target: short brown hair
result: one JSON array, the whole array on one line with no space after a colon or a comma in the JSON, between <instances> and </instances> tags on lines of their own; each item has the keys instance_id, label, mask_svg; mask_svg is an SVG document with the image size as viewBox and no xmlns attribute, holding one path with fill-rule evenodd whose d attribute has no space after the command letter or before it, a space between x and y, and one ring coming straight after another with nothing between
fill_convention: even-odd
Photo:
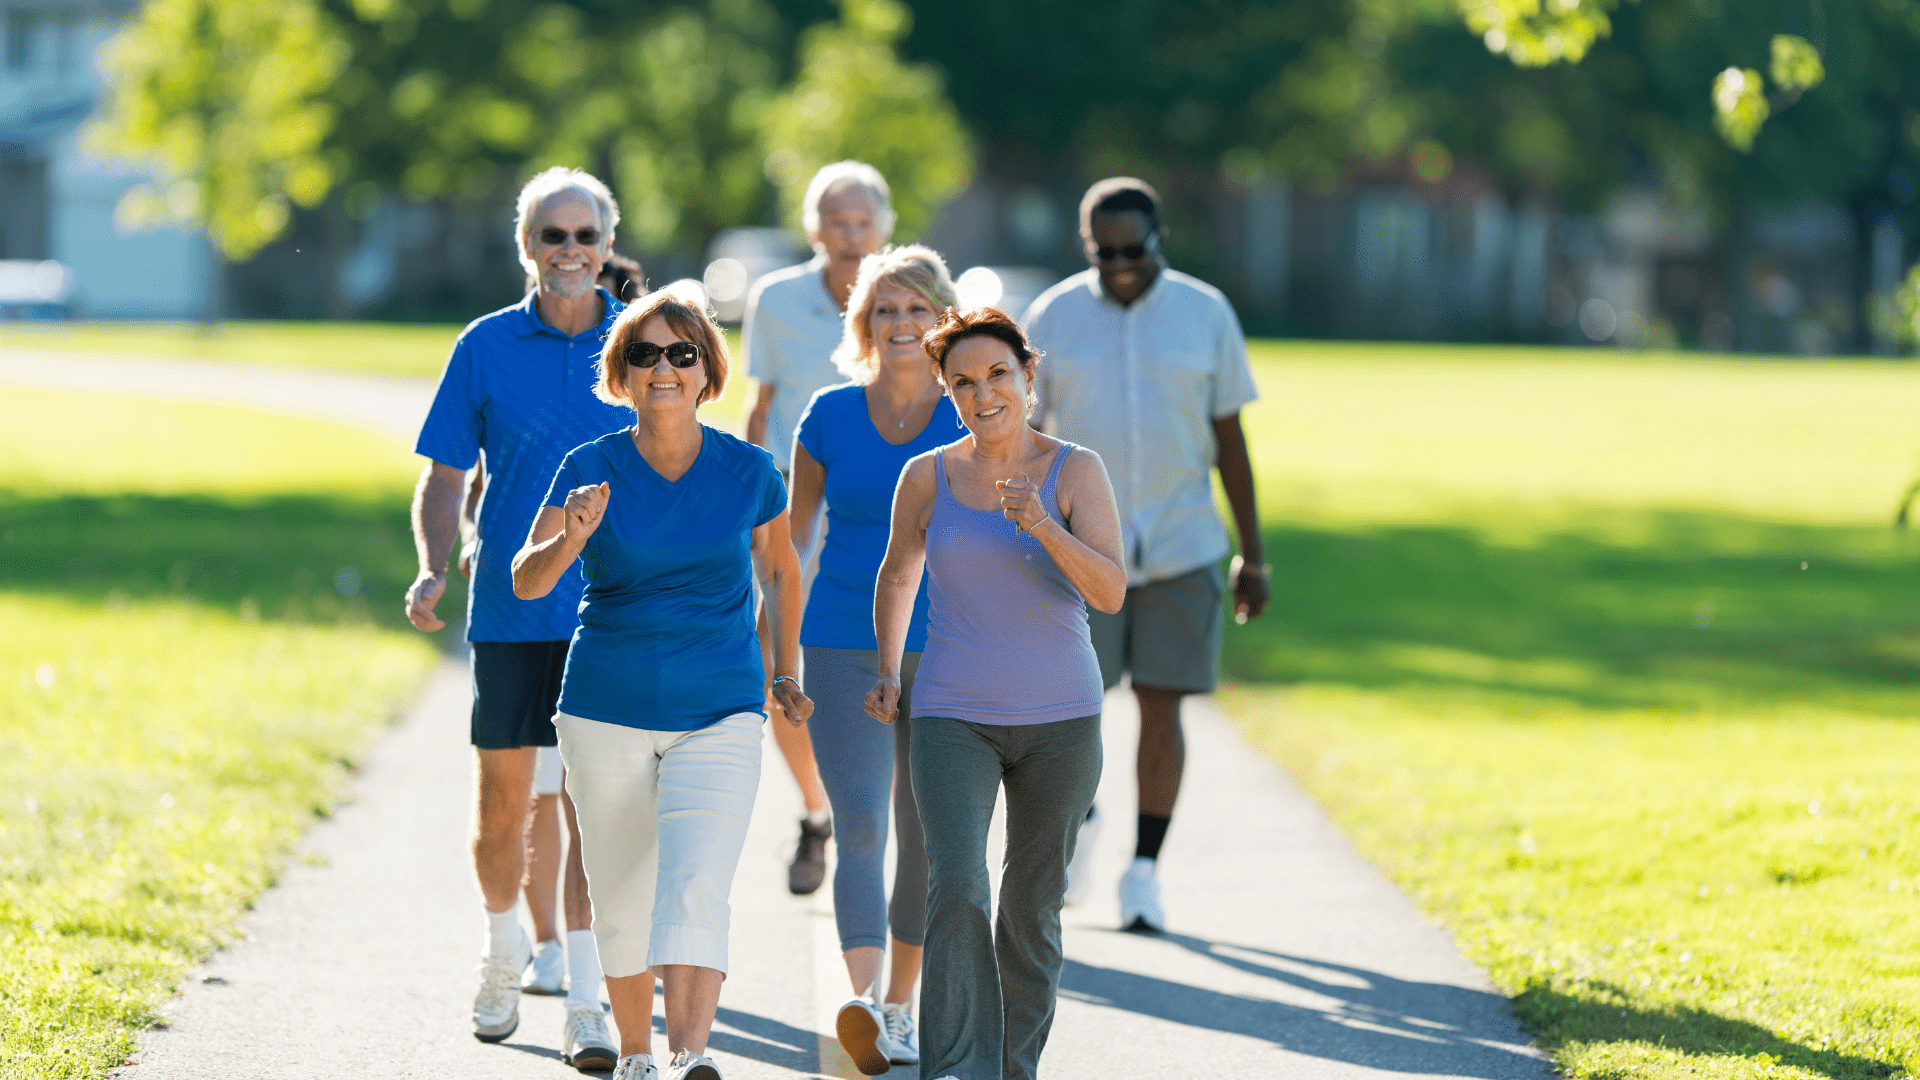
<instances>
[{"instance_id":1,"label":"short brown hair","mask_svg":"<svg viewBox=\"0 0 1920 1080\"><path fill-rule=\"evenodd\" d=\"M926 351L943 373L949 353L960 341L970 337L983 336L995 338L1005 344L1016 356L1022 367L1030 371L1042 356L1032 346L1015 320L1003 311L992 307L982 307L961 311L949 306L923 340Z\"/></svg>"},{"instance_id":2,"label":"short brown hair","mask_svg":"<svg viewBox=\"0 0 1920 1080\"><path fill-rule=\"evenodd\" d=\"M629 366L624 358L628 344L638 339L644 325L655 316L662 317L673 331L701 347L703 364L708 384L701 393L699 404L722 397L729 376L730 360L725 336L703 308L689 304L680 296L664 289L645 295L621 312L616 320L598 359L598 375L594 388L595 395L608 404L633 406L625 391Z\"/></svg>"}]
</instances>

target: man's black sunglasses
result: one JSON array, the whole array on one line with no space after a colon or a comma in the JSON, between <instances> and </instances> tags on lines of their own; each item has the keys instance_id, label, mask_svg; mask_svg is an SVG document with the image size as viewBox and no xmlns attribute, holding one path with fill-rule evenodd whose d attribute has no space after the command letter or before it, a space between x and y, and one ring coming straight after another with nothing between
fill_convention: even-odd
<instances>
[{"instance_id":1,"label":"man's black sunglasses","mask_svg":"<svg viewBox=\"0 0 1920 1080\"><path fill-rule=\"evenodd\" d=\"M568 230L550 226L541 229L538 235L542 243L551 246L559 246L565 243L569 235ZM580 246L590 248L597 245L602 234L595 228L588 227L576 230L571 234Z\"/></svg>"},{"instance_id":2,"label":"man's black sunglasses","mask_svg":"<svg viewBox=\"0 0 1920 1080\"><path fill-rule=\"evenodd\" d=\"M628 344L625 351L625 360L627 364L643 369L650 369L656 366L661 355L664 354L669 363L675 368L690 368L700 362L703 351L701 345L685 341L678 341L664 347L645 341L635 341Z\"/></svg>"},{"instance_id":3,"label":"man's black sunglasses","mask_svg":"<svg viewBox=\"0 0 1920 1080\"><path fill-rule=\"evenodd\" d=\"M1092 249L1099 262L1111 262L1123 258L1127 260L1136 260L1158 249L1158 237L1150 235L1145 242L1121 247L1097 246Z\"/></svg>"}]
</instances>

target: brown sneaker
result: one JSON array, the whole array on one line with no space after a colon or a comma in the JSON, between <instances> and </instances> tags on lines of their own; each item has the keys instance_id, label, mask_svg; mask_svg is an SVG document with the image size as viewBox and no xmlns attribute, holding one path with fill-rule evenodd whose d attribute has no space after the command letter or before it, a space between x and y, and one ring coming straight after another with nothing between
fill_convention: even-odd
<instances>
[{"instance_id":1,"label":"brown sneaker","mask_svg":"<svg viewBox=\"0 0 1920 1080\"><path fill-rule=\"evenodd\" d=\"M800 835L795 855L789 867L789 890L796 895L809 895L818 889L824 881L826 867L825 856L826 841L832 836L831 821L816 827L803 818L800 824Z\"/></svg>"}]
</instances>

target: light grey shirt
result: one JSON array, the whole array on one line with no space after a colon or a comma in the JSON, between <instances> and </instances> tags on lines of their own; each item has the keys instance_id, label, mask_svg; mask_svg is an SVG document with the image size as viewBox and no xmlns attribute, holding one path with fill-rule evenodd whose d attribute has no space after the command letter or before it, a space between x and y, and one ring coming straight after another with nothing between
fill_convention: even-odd
<instances>
[{"instance_id":1,"label":"light grey shirt","mask_svg":"<svg viewBox=\"0 0 1920 1080\"><path fill-rule=\"evenodd\" d=\"M749 293L744 312L742 349L748 375L775 389L767 427L767 446L780 470L790 471L793 441L799 420L815 391L847 380L830 359L845 330L842 308L828 294L823 277L824 257L764 275Z\"/></svg>"},{"instance_id":2,"label":"light grey shirt","mask_svg":"<svg viewBox=\"0 0 1920 1080\"><path fill-rule=\"evenodd\" d=\"M1229 537L1215 504L1209 475L1218 454L1211 422L1234 415L1257 397L1240 324L1220 291L1188 275L1165 269L1134 303L1124 307L1106 293L1091 268L1055 285L1034 302L1023 321L1031 341L1044 355L1038 379L1036 420L1051 434L1096 451L1106 465L1117 499L1131 586L1175 577L1221 559L1230 551Z\"/></svg>"}]
</instances>

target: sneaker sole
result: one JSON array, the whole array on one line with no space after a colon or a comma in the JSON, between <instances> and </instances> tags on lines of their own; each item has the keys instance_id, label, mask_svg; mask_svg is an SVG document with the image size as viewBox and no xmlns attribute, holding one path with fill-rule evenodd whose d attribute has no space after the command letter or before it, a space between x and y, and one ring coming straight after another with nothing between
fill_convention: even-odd
<instances>
[{"instance_id":1,"label":"sneaker sole","mask_svg":"<svg viewBox=\"0 0 1920 1080\"><path fill-rule=\"evenodd\" d=\"M593 1046L584 1048L570 1056L563 1055L563 1062L581 1072L611 1073L617 1066L618 1054L613 1048Z\"/></svg>"},{"instance_id":2,"label":"sneaker sole","mask_svg":"<svg viewBox=\"0 0 1920 1080\"><path fill-rule=\"evenodd\" d=\"M1131 922L1122 927L1123 932L1150 935L1165 934L1164 928L1156 926L1150 923L1143 917L1136 916Z\"/></svg>"},{"instance_id":3,"label":"sneaker sole","mask_svg":"<svg viewBox=\"0 0 1920 1080\"><path fill-rule=\"evenodd\" d=\"M536 996L564 996L568 992L565 983L549 988L536 983L528 983L521 988L521 993Z\"/></svg>"},{"instance_id":4,"label":"sneaker sole","mask_svg":"<svg viewBox=\"0 0 1920 1080\"><path fill-rule=\"evenodd\" d=\"M510 1037L517 1029L519 1018L516 1014L510 1024L504 1029L496 1033L484 1032L476 1028L473 1033L477 1040L487 1043L498 1043Z\"/></svg>"},{"instance_id":5,"label":"sneaker sole","mask_svg":"<svg viewBox=\"0 0 1920 1080\"><path fill-rule=\"evenodd\" d=\"M721 1073L714 1065L700 1064L691 1068L684 1075L683 1080L722 1080Z\"/></svg>"},{"instance_id":6,"label":"sneaker sole","mask_svg":"<svg viewBox=\"0 0 1920 1080\"><path fill-rule=\"evenodd\" d=\"M865 1075L872 1076L887 1072L892 1067L888 1057L879 1051L878 1043L881 1033L880 1026L866 1010L858 1008L842 1009L836 1019L836 1032L839 1042L859 1070Z\"/></svg>"}]
</instances>

